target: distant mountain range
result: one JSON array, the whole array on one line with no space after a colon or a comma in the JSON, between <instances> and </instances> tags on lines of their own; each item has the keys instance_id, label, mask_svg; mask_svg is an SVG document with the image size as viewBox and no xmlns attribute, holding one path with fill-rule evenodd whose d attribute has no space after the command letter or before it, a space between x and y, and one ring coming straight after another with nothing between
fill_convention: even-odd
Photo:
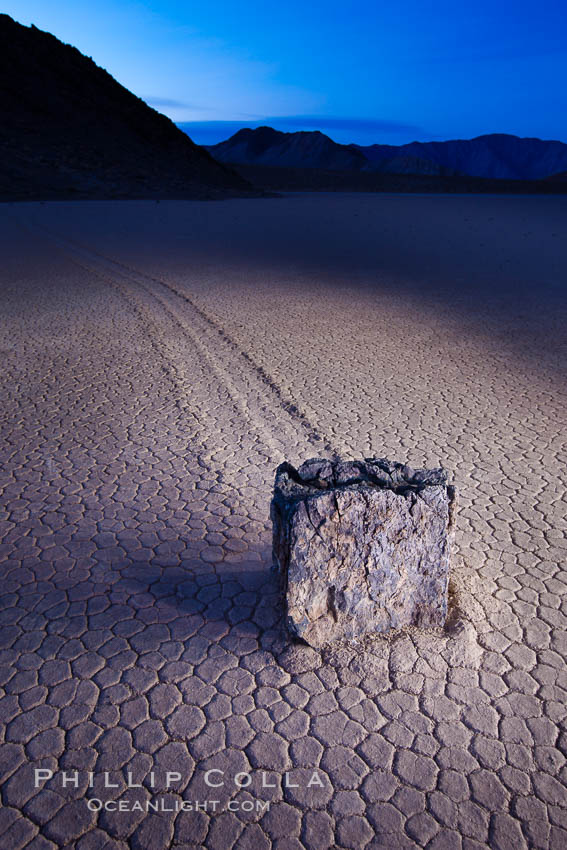
<instances>
[{"instance_id":1,"label":"distant mountain range","mask_svg":"<svg viewBox=\"0 0 567 850\"><path fill-rule=\"evenodd\" d=\"M510 191L524 191L522 181L533 181L530 191L567 191L567 145L556 141L525 139L503 134L485 135L468 141L418 142L399 146L338 144L319 131L286 133L267 127L241 130L226 141L206 148L195 145L182 129L127 90L91 59L50 34L21 24L0 13L0 200L64 198L212 198L261 195L270 190L413 191L508 191L503 183L511 181Z\"/></svg>"},{"instance_id":2,"label":"distant mountain range","mask_svg":"<svg viewBox=\"0 0 567 850\"><path fill-rule=\"evenodd\" d=\"M362 170L369 166L369 162L362 151L353 145L349 146L336 143L319 131L286 133L267 127L260 127L256 129L242 129L226 141L206 148L218 161L251 165L272 165L298 167L321 168L340 171L355 170Z\"/></svg>"},{"instance_id":3,"label":"distant mountain range","mask_svg":"<svg viewBox=\"0 0 567 850\"><path fill-rule=\"evenodd\" d=\"M7 15L0 14L0 199L38 198L99 198L118 197L141 198L155 197L202 198L260 194L245 179L214 159L165 116L152 109L75 48L36 28L22 26Z\"/></svg>"},{"instance_id":4,"label":"distant mountain range","mask_svg":"<svg viewBox=\"0 0 567 850\"><path fill-rule=\"evenodd\" d=\"M567 144L557 141L547 141L504 134L485 135L469 140L457 140L441 142L418 142L397 146L376 144L368 146L338 144L319 131L287 133L268 127L262 127L255 129L242 129L225 141L206 148L220 162L241 165L271 166L324 169L328 171L365 171L389 174L404 174L448 176L463 175L475 177L509 180L540 180L567 171Z\"/></svg>"}]
</instances>

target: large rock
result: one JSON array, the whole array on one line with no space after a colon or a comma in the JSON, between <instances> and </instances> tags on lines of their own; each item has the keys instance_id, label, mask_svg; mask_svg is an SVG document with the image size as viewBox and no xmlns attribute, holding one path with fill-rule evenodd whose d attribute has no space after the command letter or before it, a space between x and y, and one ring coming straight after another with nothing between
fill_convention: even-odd
<instances>
[{"instance_id":1,"label":"large rock","mask_svg":"<svg viewBox=\"0 0 567 850\"><path fill-rule=\"evenodd\" d=\"M343 462L312 458L297 469L287 463L278 466L271 509L274 559L283 581L287 600L287 623L292 633L317 648L340 638L352 639L370 632L384 632L405 626L441 627L447 616L449 560L455 500L455 489L447 483L447 474L444 469L418 470L384 459Z\"/></svg>"}]
</instances>

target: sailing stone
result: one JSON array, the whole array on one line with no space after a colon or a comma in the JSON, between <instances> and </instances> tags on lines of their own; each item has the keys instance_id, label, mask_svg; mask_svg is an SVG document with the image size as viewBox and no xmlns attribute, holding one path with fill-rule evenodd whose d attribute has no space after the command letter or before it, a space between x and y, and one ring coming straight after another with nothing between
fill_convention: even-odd
<instances>
[{"instance_id":1,"label":"sailing stone","mask_svg":"<svg viewBox=\"0 0 567 850\"><path fill-rule=\"evenodd\" d=\"M369 633L382 633L408 626L427 628L443 627L447 616L450 555L456 501L454 487L447 483L447 473L443 468L414 470L409 466L382 458L374 458L356 461L338 461L316 458L305 462L297 469L285 462L277 468L271 509L274 564L281 577L286 597L288 627L292 635L317 648L341 639L355 639Z\"/></svg>"}]
</instances>

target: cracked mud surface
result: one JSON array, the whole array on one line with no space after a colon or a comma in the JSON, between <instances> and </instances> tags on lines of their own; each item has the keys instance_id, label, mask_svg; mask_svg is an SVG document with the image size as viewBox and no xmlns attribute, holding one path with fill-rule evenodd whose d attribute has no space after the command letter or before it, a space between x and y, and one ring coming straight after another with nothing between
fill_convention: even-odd
<instances>
[{"instance_id":1,"label":"cracked mud surface","mask_svg":"<svg viewBox=\"0 0 567 850\"><path fill-rule=\"evenodd\" d=\"M3 847L83 850L185 847L292 850L370 848L563 848L567 846L566 621L565 359L565 214L562 198L304 196L259 201L58 203L1 205L2 359L0 561L2 583L0 713L1 830ZM291 644L281 627L281 609L271 565L270 499L276 465L334 453L346 458L385 456L417 466L446 466L459 489L450 627L444 633L409 631L324 652ZM220 800L217 812L90 812L84 795L105 800ZM225 786L207 790L203 777L211 769L225 771ZM34 768L54 770L54 778L34 788ZM240 790L231 781L237 772L251 773L251 785ZM79 771L77 784L62 785L60 771ZM243 808L242 804L269 799L270 811ZM180 772L182 780L166 790L166 770ZM315 769L323 784L307 787ZM274 787L261 788L263 770ZM127 789L127 772L140 787Z\"/></svg>"}]
</instances>

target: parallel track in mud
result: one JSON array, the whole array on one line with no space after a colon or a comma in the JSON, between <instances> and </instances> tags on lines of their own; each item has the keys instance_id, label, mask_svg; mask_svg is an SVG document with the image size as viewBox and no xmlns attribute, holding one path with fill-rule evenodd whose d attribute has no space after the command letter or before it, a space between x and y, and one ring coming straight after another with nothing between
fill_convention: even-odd
<instances>
[{"instance_id":1,"label":"parallel track in mud","mask_svg":"<svg viewBox=\"0 0 567 850\"><path fill-rule=\"evenodd\" d=\"M190 295L162 279L139 270L35 223L36 227L48 238L55 243L80 267L103 278L110 284L118 287L127 298L133 298L135 291L150 296L154 304L158 303L211 372L226 389L234 404L272 453L281 460L287 457L289 446L298 447L306 443L312 445L320 455L338 457L337 452L331 443L286 394L271 375L246 351L236 342L218 320L202 309ZM180 376L180 363L173 365L171 356L169 360L179 380ZM145 311L149 323L151 314Z\"/></svg>"},{"instance_id":2,"label":"parallel track in mud","mask_svg":"<svg viewBox=\"0 0 567 850\"><path fill-rule=\"evenodd\" d=\"M242 266L216 254L215 235L230 226L222 206L213 207L204 245L190 251L203 229L183 235L187 219L158 218L152 206L6 206L2 231L5 314L2 431L8 474L0 487L6 506L0 519L2 669L6 730L1 746L5 845L110 846L163 850L192 841L211 850L250 847L280 848L282 841L314 850L330 847L503 847L563 849L566 845L565 796L566 631L564 409L556 373L515 357L520 348L502 343L509 330L525 337L558 327L545 351L554 356L563 339L554 300L540 321L479 313L489 330L478 336L457 335L450 311L431 317L402 296L363 298L368 311L344 292L321 293L319 274L289 276L282 265L242 282ZM312 450L306 426L284 405L296 393L307 424L318 423L345 454L361 445L397 456L410 448L425 458L447 457L463 498L458 521L459 559L453 572L457 621L443 635L416 631L317 653L286 641L276 580L269 568L271 545L266 513L273 466L284 448L290 460ZM373 221L367 236L404 235L389 257L405 265L409 237L424 247L437 233L447 263L462 249L500 261L502 238L518 229L516 214L491 226L482 223L494 202L404 200L403 216L391 201L332 198L302 203L290 198L265 211L269 231L293 220L292 237L317 218L322 226L308 236L314 261L337 235L353 234L352 249L361 247L349 216ZM71 766L115 775L132 766L143 800L157 792L147 779L153 765L161 793L160 773L174 758L188 782L177 790L184 800L205 800L204 771L214 765L231 775L254 768L250 793L263 800L259 768L275 776L268 814L251 820L249 812L202 812L195 822L182 812L127 816L87 811L82 788L61 788L56 776ZM527 209L538 240L522 257L542 278L541 248L558 218L534 220L543 204ZM239 251L262 237L245 205L244 226L231 232ZM57 770L52 785L34 788L33 763ZM50 233L55 230L103 250L105 257ZM325 788L306 787L311 766L321 772ZM211 278L211 292L190 264L193 255ZM495 239L478 253L478 228ZM413 273L422 280L419 249L412 256ZM127 238L116 240L114 221L123 221ZM242 793L229 782L223 804ZM462 295L456 291L446 306L458 308ZM455 219L457 241L445 241ZM196 222L203 208L191 208L189 218ZM273 373L282 392L268 388ZM152 256L143 243L152 232ZM254 315L266 316L255 332Z\"/></svg>"}]
</instances>

